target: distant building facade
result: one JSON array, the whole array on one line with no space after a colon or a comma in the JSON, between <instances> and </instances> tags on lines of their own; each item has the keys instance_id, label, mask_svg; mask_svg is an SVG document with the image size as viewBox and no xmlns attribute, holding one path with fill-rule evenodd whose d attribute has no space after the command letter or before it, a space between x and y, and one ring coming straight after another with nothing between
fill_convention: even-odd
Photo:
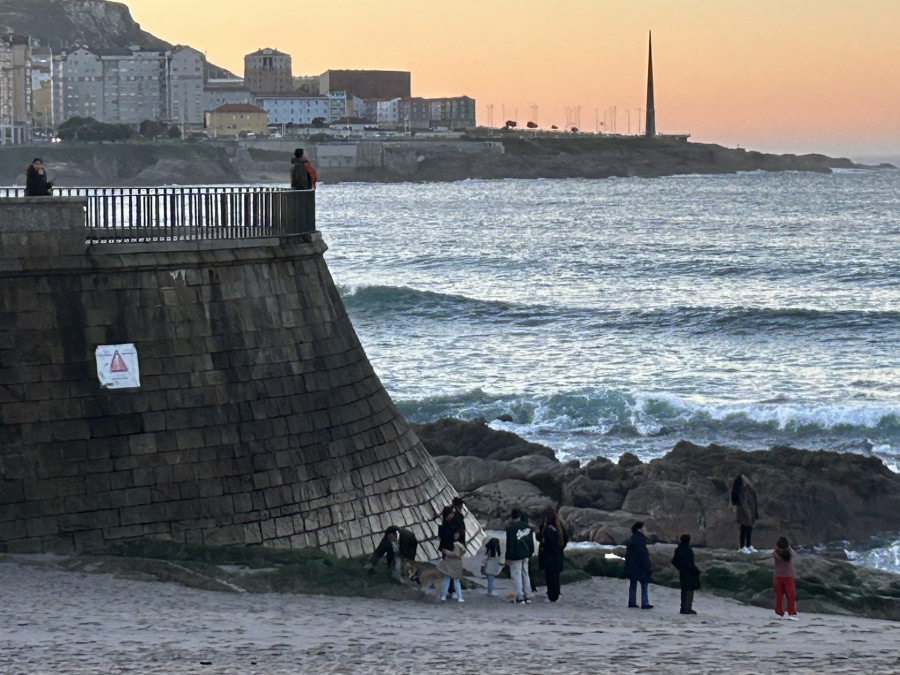
<instances>
[{"instance_id":1,"label":"distant building facade","mask_svg":"<svg viewBox=\"0 0 900 675\"><path fill-rule=\"evenodd\" d=\"M130 53L111 53L79 47L64 55L62 61L62 121L75 117L90 117L103 122L136 125L145 120L170 120L168 80L169 51L133 49Z\"/></svg>"},{"instance_id":2,"label":"distant building facade","mask_svg":"<svg viewBox=\"0 0 900 675\"><path fill-rule=\"evenodd\" d=\"M28 36L6 33L0 35L0 145L21 144L31 141L32 119L32 100L31 45Z\"/></svg>"},{"instance_id":3,"label":"distant building facade","mask_svg":"<svg viewBox=\"0 0 900 675\"><path fill-rule=\"evenodd\" d=\"M431 126L445 127L449 129L459 129L475 127L475 100L466 96L459 97L429 99L430 106Z\"/></svg>"},{"instance_id":4,"label":"distant building facade","mask_svg":"<svg viewBox=\"0 0 900 675\"><path fill-rule=\"evenodd\" d=\"M265 48L244 57L244 79L245 85L254 96L261 95L291 94L294 89L293 85L291 59L289 55L270 48Z\"/></svg>"},{"instance_id":5,"label":"distant building facade","mask_svg":"<svg viewBox=\"0 0 900 675\"><path fill-rule=\"evenodd\" d=\"M267 111L269 124L312 124L314 120L318 118L326 122L330 122L330 99L326 97L277 96L261 96L256 98L256 105Z\"/></svg>"},{"instance_id":6,"label":"distant building facade","mask_svg":"<svg viewBox=\"0 0 900 675\"><path fill-rule=\"evenodd\" d=\"M214 137L236 137L250 133L261 135L267 132L268 116L266 111L254 105L248 104L226 104L205 113L205 125L208 133Z\"/></svg>"},{"instance_id":7,"label":"distant building facade","mask_svg":"<svg viewBox=\"0 0 900 675\"><path fill-rule=\"evenodd\" d=\"M177 123L200 124L204 121L205 101L204 91L205 87L206 59L202 52L192 48L180 46L172 50L168 65L169 112L167 116L170 121Z\"/></svg>"},{"instance_id":8,"label":"distant building facade","mask_svg":"<svg viewBox=\"0 0 900 675\"><path fill-rule=\"evenodd\" d=\"M349 96L355 96L361 99L373 99L388 100L396 98L409 98L411 94L411 73L406 71L345 70L329 70L319 76L319 92L345 91Z\"/></svg>"},{"instance_id":9,"label":"distant building facade","mask_svg":"<svg viewBox=\"0 0 900 675\"><path fill-rule=\"evenodd\" d=\"M204 96L203 107L204 111L212 110L226 104L243 104L252 103L253 97L250 90L243 85L243 79L224 79L208 80L204 88Z\"/></svg>"}]
</instances>

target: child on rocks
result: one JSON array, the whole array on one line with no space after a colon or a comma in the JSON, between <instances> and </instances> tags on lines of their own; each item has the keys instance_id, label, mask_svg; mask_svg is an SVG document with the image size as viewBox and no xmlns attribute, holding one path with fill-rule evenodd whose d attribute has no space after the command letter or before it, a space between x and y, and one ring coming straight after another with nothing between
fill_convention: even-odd
<instances>
[{"instance_id":1,"label":"child on rocks","mask_svg":"<svg viewBox=\"0 0 900 675\"><path fill-rule=\"evenodd\" d=\"M465 547L458 541L459 536L459 532L453 532L453 549L451 550L442 546L441 551L443 558L439 561L435 567L444 575L440 597L440 601L445 601L452 581L454 588L455 596L459 603L464 602L461 592L461 579L463 572L463 566L462 559L466 551Z\"/></svg>"},{"instance_id":2,"label":"child on rocks","mask_svg":"<svg viewBox=\"0 0 900 675\"><path fill-rule=\"evenodd\" d=\"M482 573L487 579L487 595L496 595L494 589L494 580L502 568L502 561L499 538L493 537L486 543L484 559L481 566Z\"/></svg>"},{"instance_id":3,"label":"child on rocks","mask_svg":"<svg viewBox=\"0 0 900 675\"><path fill-rule=\"evenodd\" d=\"M690 534L683 534L675 551L671 562L679 571L679 577L681 592L681 614L697 614L692 608L694 591L700 587L700 571L695 564L694 553L690 545Z\"/></svg>"},{"instance_id":4,"label":"child on rocks","mask_svg":"<svg viewBox=\"0 0 900 675\"><path fill-rule=\"evenodd\" d=\"M786 596L788 617L791 621L798 621L795 605L795 585L793 564L796 554L785 537L779 538L773 551L774 564L773 583L775 595L775 612L780 618L784 618L784 612L782 602L782 596Z\"/></svg>"}]
</instances>

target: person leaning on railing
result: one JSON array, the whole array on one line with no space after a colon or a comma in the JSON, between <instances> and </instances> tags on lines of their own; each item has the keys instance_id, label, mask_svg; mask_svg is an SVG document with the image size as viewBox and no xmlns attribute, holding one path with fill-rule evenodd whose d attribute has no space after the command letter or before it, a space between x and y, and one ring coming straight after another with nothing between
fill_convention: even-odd
<instances>
[{"instance_id":1,"label":"person leaning on railing","mask_svg":"<svg viewBox=\"0 0 900 675\"><path fill-rule=\"evenodd\" d=\"M41 158L36 158L25 168L26 179L25 196L50 196L53 185L53 181L48 181L46 175Z\"/></svg>"}]
</instances>

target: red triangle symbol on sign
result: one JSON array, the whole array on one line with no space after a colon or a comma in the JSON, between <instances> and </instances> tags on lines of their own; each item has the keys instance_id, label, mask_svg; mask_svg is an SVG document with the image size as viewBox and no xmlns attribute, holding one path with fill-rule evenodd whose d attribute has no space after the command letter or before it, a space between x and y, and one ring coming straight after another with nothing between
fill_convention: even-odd
<instances>
[{"instance_id":1,"label":"red triangle symbol on sign","mask_svg":"<svg viewBox=\"0 0 900 675\"><path fill-rule=\"evenodd\" d=\"M124 361L118 352L116 351L111 362L110 367L110 372L127 372L128 369Z\"/></svg>"}]
</instances>

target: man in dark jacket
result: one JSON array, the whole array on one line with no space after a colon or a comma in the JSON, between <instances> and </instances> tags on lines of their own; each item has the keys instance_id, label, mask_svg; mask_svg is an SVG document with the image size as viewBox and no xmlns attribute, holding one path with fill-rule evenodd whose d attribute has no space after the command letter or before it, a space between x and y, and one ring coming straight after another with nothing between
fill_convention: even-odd
<instances>
[{"instance_id":1,"label":"man in dark jacket","mask_svg":"<svg viewBox=\"0 0 900 675\"><path fill-rule=\"evenodd\" d=\"M694 590L700 587L699 579L700 571L695 564L694 553L690 545L690 534L683 534L675 551L671 562L679 571L679 577L681 592L681 614L697 614L692 608Z\"/></svg>"},{"instance_id":2,"label":"man in dark jacket","mask_svg":"<svg viewBox=\"0 0 900 675\"><path fill-rule=\"evenodd\" d=\"M53 185L52 181L47 180L42 160L41 158L34 158L33 162L26 168L26 179L25 196L49 196Z\"/></svg>"},{"instance_id":3,"label":"man in dark jacket","mask_svg":"<svg viewBox=\"0 0 900 675\"><path fill-rule=\"evenodd\" d=\"M630 580L629 590L628 607L633 608L638 606L636 602L636 588L639 581L641 586L641 609L652 609L653 605L649 604L648 591L648 585L651 579L652 570L646 540L643 522L636 522L632 527L632 534L626 546L625 564L621 576Z\"/></svg>"},{"instance_id":4,"label":"man in dark jacket","mask_svg":"<svg viewBox=\"0 0 900 675\"><path fill-rule=\"evenodd\" d=\"M506 530L506 542L505 561L514 584L516 603L530 603L531 582L529 572L529 560L534 552L533 530L520 510L516 507L511 514L511 521Z\"/></svg>"},{"instance_id":5,"label":"man in dark jacket","mask_svg":"<svg viewBox=\"0 0 900 675\"><path fill-rule=\"evenodd\" d=\"M413 532L395 526L391 526L385 530L383 538L369 560L365 568L371 571L383 556L387 556L387 564L389 569L398 576L402 576L406 567L414 562L417 552L418 540Z\"/></svg>"}]
</instances>

